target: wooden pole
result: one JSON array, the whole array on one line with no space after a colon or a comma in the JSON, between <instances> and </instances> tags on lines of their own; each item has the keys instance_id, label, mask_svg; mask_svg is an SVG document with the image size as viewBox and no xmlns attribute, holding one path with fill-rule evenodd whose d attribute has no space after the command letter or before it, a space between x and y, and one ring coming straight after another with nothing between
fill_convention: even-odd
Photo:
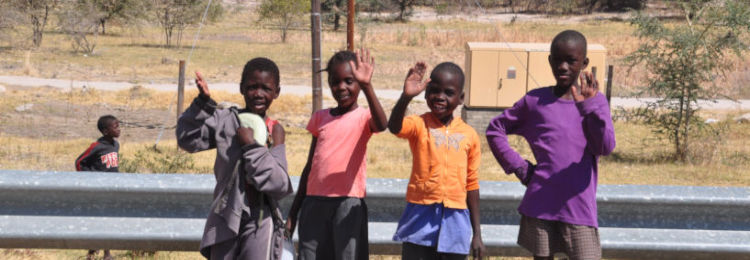
<instances>
[{"instance_id":1,"label":"wooden pole","mask_svg":"<svg viewBox=\"0 0 750 260\"><path fill-rule=\"evenodd\" d=\"M613 65L609 65L608 67L607 76L606 96L610 109L611 107L611 101L610 103L611 97L612 82L613 72Z\"/></svg>"},{"instance_id":2,"label":"wooden pole","mask_svg":"<svg viewBox=\"0 0 750 260\"><path fill-rule=\"evenodd\" d=\"M348 0L348 6L347 27L347 50L352 51L354 50L354 29L355 7L355 0Z\"/></svg>"},{"instance_id":3,"label":"wooden pole","mask_svg":"<svg viewBox=\"0 0 750 260\"><path fill-rule=\"evenodd\" d=\"M184 96L185 76L186 65L185 60L180 60L179 63L178 89L177 105L176 114L178 120L180 116L183 111Z\"/></svg>"},{"instance_id":4,"label":"wooden pole","mask_svg":"<svg viewBox=\"0 0 750 260\"><path fill-rule=\"evenodd\" d=\"M311 0L311 27L312 37L311 35L312 47L312 94L313 98L312 107L312 111L314 112L322 108L321 70L321 37L320 0Z\"/></svg>"}]
</instances>

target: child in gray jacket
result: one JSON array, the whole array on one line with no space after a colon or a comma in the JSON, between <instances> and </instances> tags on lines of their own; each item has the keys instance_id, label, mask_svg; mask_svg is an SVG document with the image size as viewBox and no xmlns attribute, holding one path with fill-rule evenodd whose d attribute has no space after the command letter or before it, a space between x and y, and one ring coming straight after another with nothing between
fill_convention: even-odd
<instances>
[{"instance_id":1,"label":"child in gray jacket","mask_svg":"<svg viewBox=\"0 0 750 260\"><path fill-rule=\"evenodd\" d=\"M196 84L200 93L178 120L176 134L179 147L191 153L216 148L216 158L214 169L217 184L213 193L213 200L200 246L201 254L210 259L276 259L280 257L283 239L283 225L277 203L281 198L292 193L292 188L287 171L283 127L266 115L267 109L280 92L278 68L274 62L265 58L255 58L247 63L243 70L240 89L246 104L245 109L217 109L215 101L211 99L207 84L197 71ZM266 124L266 129L255 129L240 126L238 114L244 112L253 113L263 118ZM259 143L253 137L253 131L268 131L269 141L265 143Z\"/></svg>"}]
</instances>

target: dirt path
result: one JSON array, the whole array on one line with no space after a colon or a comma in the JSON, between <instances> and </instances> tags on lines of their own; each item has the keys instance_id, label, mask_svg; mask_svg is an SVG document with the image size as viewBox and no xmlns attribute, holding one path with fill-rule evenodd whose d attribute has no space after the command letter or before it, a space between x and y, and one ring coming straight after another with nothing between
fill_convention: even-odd
<instances>
[{"instance_id":1,"label":"dirt path","mask_svg":"<svg viewBox=\"0 0 750 260\"><path fill-rule=\"evenodd\" d=\"M38 78L23 76L0 76L0 84L28 87L47 86L64 89L79 88L94 88L100 90L116 91L131 88L134 84L126 82L79 81L74 80ZM714 101L706 100L699 101L699 105L702 109L715 110L750 110L750 100L741 100L735 101L724 99ZM637 98L613 97L611 101L613 107L633 108L645 106L649 102L656 100L652 98ZM311 87L302 85L283 85L281 89L281 95L311 95ZM173 91L177 88L175 83L158 83L156 84L139 84L143 87L161 91ZM379 98L384 99L396 100L400 95L401 90L378 89L376 92ZM237 83L210 83L211 89L233 92L237 90ZM330 98L330 93L325 86L322 93ZM188 81L186 88L194 88L192 81Z\"/></svg>"}]
</instances>

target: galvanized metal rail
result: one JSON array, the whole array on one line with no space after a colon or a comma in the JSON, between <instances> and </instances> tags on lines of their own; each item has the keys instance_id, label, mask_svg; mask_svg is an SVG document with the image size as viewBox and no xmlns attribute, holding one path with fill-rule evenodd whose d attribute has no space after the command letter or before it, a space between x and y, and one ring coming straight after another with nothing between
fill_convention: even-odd
<instances>
[{"instance_id":1,"label":"galvanized metal rail","mask_svg":"<svg viewBox=\"0 0 750 260\"><path fill-rule=\"evenodd\" d=\"M81 172L44 172L0 170L0 248L62 248L79 249L96 248L191 251L197 250L215 181L213 175L173 174L137 174ZM750 259L750 188L614 185L600 185L598 192L600 232L604 258L667 259ZM528 254L516 245L519 215L516 210L525 189L520 184L504 182L481 182L481 200L483 239L491 255L523 256ZM400 245L390 240L403 209L407 179L368 179L367 199L370 218L369 231L371 252L378 254L400 254ZM283 201L282 207L287 209L291 201L291 196Z\"/></svg>"}]
</instances>

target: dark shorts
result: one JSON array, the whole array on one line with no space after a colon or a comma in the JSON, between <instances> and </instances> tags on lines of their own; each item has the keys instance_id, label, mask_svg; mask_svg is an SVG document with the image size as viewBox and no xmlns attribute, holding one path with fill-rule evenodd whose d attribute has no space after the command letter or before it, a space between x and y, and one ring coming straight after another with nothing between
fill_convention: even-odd
<instances>
[{"instance_id":1,"label":"dark shorts","mask_svg":"<svg viewBox=\"0 0 750 260\"><path fill-rule=\"evenodd\" d=\"M419 245L407 242L403 242L402 245L402 259L405 260L463 260L467 259L467 255L460 254L446 253L442 253L437 251L437 247L431 247Z\"/></svg>"},{"instance_id":2,"label":"dark shorts","mask_svg":"<svg viewBox=\"0 0 750 260\"><path fill-rule=\"evenodd\" d=\"M351 260L369 259L368 238L368 231L367 227L368 221L367 208L364 199L347 197L331 197L307 196L302 203L299 219L299 260L311 260L315 259L324 260L334 259Z\"/></svg>"},{"instance_id":3,"label":"dark shorts","mask_svg":"<svg viewBox=\"0 0 750 260\"><path fill-rule=\"evenodd\" d=\"M601 259L601 249L598 229L594 227L570 224L558 221L552 221L534 218L522 215L517 243L524 248L530 251L533 255L543 257L552 256L556 253L565 253L571 260L586 259Z\"/></svg>"}]
</instances>

